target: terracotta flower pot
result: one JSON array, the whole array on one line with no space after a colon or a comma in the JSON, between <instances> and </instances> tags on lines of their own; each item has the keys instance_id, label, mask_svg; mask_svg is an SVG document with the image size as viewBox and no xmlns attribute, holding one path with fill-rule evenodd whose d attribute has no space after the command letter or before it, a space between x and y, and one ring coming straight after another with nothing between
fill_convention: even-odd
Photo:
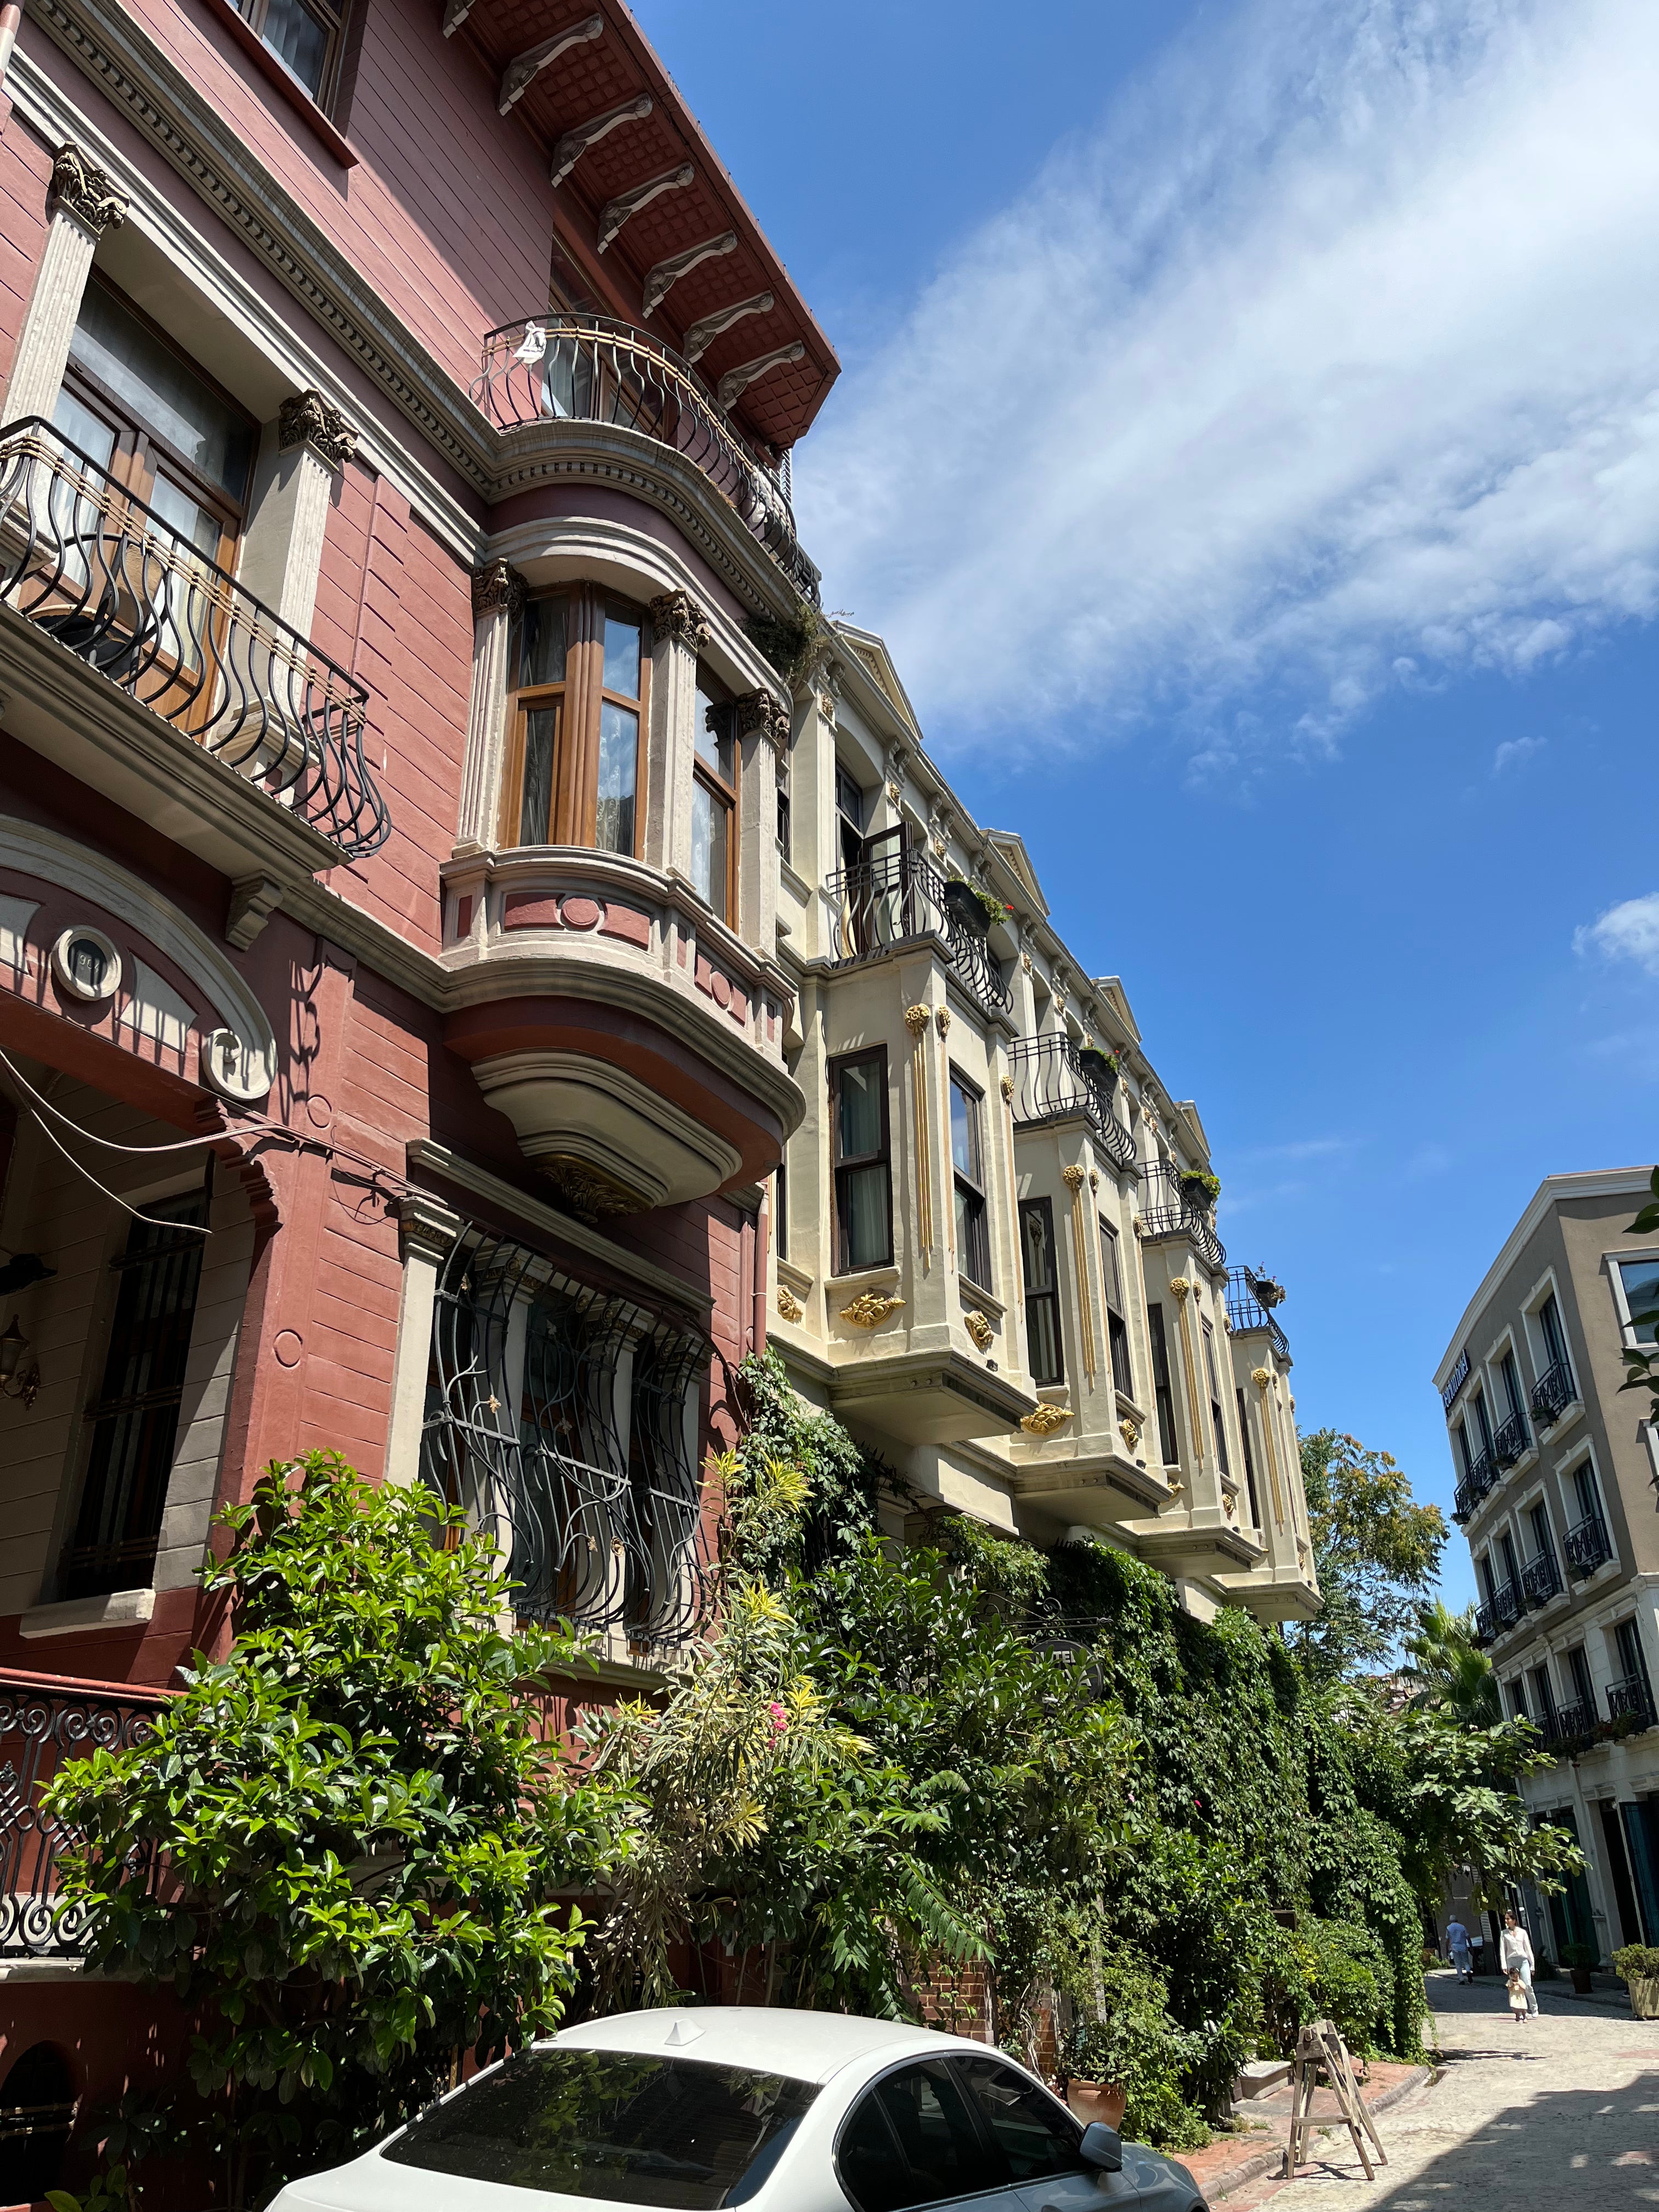
<instances>
[{"instance_id":1,"label":"terracotta flower pot","mask_svg":"<svg viewBox=\"0 0 1659 2212\"><path fill-rule=\"evenodd\" d=\"M1066 2103L1073 2114L1086 2125L1098 2122L1115 2130L1121 2128L1127 2101L1127 2087L1119 2084L1087 2081L1074 2077L1066 2083Z\"/></svg>"}]
</instances>

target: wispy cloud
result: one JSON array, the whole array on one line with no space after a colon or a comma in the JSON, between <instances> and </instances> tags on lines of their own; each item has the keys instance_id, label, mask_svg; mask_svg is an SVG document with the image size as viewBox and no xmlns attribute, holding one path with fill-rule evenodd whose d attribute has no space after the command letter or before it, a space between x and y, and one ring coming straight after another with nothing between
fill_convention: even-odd
<instances>
[{"instance_id":1,"label":"wispy cloud","mask_svg":"<svg viewBox=\"0 0 1659 2212\"><path fill-rule=\"evenodd\" d=\"M1546 747L1547 740L1540 737L1530 736L1502 742L1495 748L1492 772L1494 777L1503 775L1506 770L1520 765Z\"/></svg>"},{"instance_id":2,"label":"wispy cloud","mask_svg":"<svg viewBox=\"0 0 1659 2212\"><path fill-rule=\"evenodd\" d=\"M1574 951L1581 955L1597 954L1608 959L1632 961L1651 975L1659 975L1659 891L1619 902L1605 910L1594 922L1581 927L1574 933Z\"/></svg>"},{"instance_id":3,"label":"wispy cloud","mask_svg":"<svg viewBox=\"0 0 1659 2212\"><path fill-rule=\"evenodd\" d=\"M1648 0L1246 0L1219 32L1212 15L1086 140L1061 148L1042 178L944 266L902 331L849 374L801 470L805 530L832 592L887 632L923 708L983 732L1069 714L1109 739L1154 708L1188 714L1212 768L1282 736L1321 745L1386 685L1435 683L1474 663L1522 672L1659 600L1659 13Z\"/></svg>"}]
</instances>

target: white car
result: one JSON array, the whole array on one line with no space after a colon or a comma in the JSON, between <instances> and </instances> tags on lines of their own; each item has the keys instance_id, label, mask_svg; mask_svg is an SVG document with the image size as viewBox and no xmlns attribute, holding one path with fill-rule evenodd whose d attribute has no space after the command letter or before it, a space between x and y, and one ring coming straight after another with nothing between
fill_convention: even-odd
<instances>
[{"instance_id":1,"label":"white car","mask_svg":"<svg viewBox=\"0 0 1659 2212\"><path fill-rule=\"evenodd\" d=\"M756 2008L684 2007L609 2018L572 2027L478 2075L358 2160L284 2188L270 2212L590 2212L596 2204L687 2212L738 2205L768 2212L890 2212L969 2206L988 2212L1205 2212L1201 2193L1184 2167L1077 2118L1028 2072L980 2043L900 2024L832 2014Z\"/></svg>"}]
</instances>

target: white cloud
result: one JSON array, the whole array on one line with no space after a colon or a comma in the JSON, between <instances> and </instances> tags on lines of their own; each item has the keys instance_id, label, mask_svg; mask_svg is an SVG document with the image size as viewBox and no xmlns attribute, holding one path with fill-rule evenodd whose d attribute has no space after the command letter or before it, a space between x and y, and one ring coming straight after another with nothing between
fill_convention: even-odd
<instances>
[{"instance_id":1,"label":"white cloud","mask_svg":"<svg viewBox=\"0 0 1659 2212\"><path fill-rule=\"evenodd\" d=\"M1521 764L1546 747L1547 740L1540 737L1531 736L1502 742L1495 748L1492 772L1494 776L1500 775L1508 769Z\"/></svg>"},{"instance_id":2,"label":"white cloud","mask_svg":"<svg viewBox=\"0 0 1659 2212\"><path fill-rule=\"evenodd\" d=\"M1607 625L1659 607L1659 10L1648 0L1245 0L1223 28L1206 15L1088 140L1061 148L1035 185L963 246L921 296L904 327L849 373L800 470L804 532L835 598L887 633L924 708L987 733L1082 709L1103 739L1128 732L1150 709L1188 714L1211 766L1224 766L1285 730L1318 746L1389 684L1423 687L1473 664L1523 672Z\"/></svg>"},{"instance_id":3,"label":"white cloud","mask_svg":"<svg viewBox=\"0 0 1659 2212\"><path fill-rule=\"evenodd\" d=\"M1605 910L1593 923L1581 927L1574 933L1574 951L1580 954L1598 953L1606 958L1631 960L1650 975L1659 976L1659 891L1620 902Z\"/></svg>"}]
</instances>

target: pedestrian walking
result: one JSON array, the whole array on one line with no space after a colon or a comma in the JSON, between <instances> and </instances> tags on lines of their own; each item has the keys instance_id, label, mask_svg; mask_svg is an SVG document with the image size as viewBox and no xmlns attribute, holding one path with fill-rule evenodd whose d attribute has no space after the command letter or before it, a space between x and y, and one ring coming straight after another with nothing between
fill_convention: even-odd
<instances>
[{"instance_id":1,"label":"pedestrian walking","mask_svg":"<svg viewBox=\"0 0 1659 2212\"><path fill-rule=\"evenodd\" d=\"M1500 1943L1500 1965L1507 1978L1517 1975L1523 1995L1523 2008L1526 2017L1537 2018L1539 2010L1533 1985L1534 1955L1529 1933L1519 1923L1516 1915L1512 1911L1506 1913ZM1510 2002L1512 2008L1516 1999L1511 1992Z\"/></svg>"},{"instance_id":2,"label":"pedestrian walking","mask_svg":"<svg viewBox=\"0 0 1659 2212\"><path fill-rule=\"evenodd\" d=\"M1469 1932L1461 1921L1454 1916L1448 1923L1446 1935L1448 1948L1460 1983L1472 1981L1474 1971Z\"/></svg>"}]
</instances>

